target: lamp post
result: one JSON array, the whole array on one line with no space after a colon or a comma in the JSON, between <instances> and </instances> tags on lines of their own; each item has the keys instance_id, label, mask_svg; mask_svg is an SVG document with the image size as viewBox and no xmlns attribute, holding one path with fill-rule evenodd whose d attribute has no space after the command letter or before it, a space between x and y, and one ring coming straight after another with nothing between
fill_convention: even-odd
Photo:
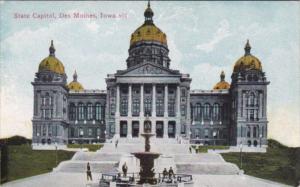
<instances>
[{"instance_id":1,"label":"lamp post","mask_svg":"<svg viewBox=\"0 0 300 187\"><path fill-rule=\"evenodd\" d=\"M80 140L81 145L81 149L82 149L83 139L82 141L83 135L83 130L81 128L80 133L80 138L81 142Z\"/></svg>"},{"instance_id":2,"label":"lamp post","mask_svg":"<svg viewBox=\"0 0 300 187\"><path fill-rule=\"evenodd\" d=\"M260 139L260 148L262 145L262 134L259 135Z\"/></svg>"},{"instance_id":3,"label":"lamp post","mask_svg":"<svg viewBox=\"0 0 300 187\"><path fill-rule=\"evenodd\" d=\"M216 140L215 141L216 137L216 132L214 130L213 134L214 146L213 150L215 150Z\"/></svg>"},{"instance_id":4,"label":"lamp post","mask_svg":"<svg viewBox=\"0 0 300 187\"><path fill-rule=\"evenodd\" d=\"M57 145L58 147L57 142L55 142L55 153L56 151L55 155L56 153L55 160L56 165L57 167L58 160L58 156L57 147L58 149Z\"/></svg>"},{"instance_id":5,"label":"lamp post","mask_svg":"<svg viewBox=\"0 0 300 187\"><path fill-rule=\"evenodd\" d=\"M106 130L104 130L104 142L106 142Z\"/></svg>"},{"instance_id":6,"label":"lamp post","mask_svg":"<svg viewBox=\"0 0 300 187\"><path fill-rule=\"evenodd\" d=\"M100 136L97 136L97 143L100 143L99 138L100 140Z\"/></svg>"},{"instance_id":7,"label":"lamp post","mask_svg":"<svg viewBox=\"0 0 300 187\"><path fill-rule=\"evenodd\" d=\"M242 152L243 144L241 140L239 147L240 147L240 167L242 170Z\"/></svg>"}]
</instances>

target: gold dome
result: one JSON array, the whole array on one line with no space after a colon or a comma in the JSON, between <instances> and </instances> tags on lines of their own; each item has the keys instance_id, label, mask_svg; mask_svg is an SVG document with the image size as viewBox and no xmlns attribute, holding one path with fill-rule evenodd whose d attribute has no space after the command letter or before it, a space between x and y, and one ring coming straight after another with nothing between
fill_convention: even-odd
<instances>
[{"instance_id":1,"label":"gold dome","mask_svg":"<svg viewBox=\"0 0 300 187\"><path fill-rule=\"evenodd\" d=\"M76 70L73 76L73 81L68 84L67 87L71 90L76 91L80 91L84 90L83 86L77 81L77 73Z\"/></svg>"},{"instance_id":2,"label":"gold dome","mask_svg":"<svg viewBox=\"0 0 300 187\"><path fill-rule=\"evenodd\" d=\"M230 88L230 84L229 83L225 81L225 75L224 71L222 71L220 77L221 81L220 79L220 83L219 81L213 88L215 90L224 89L228 89Z\"/></svg>"},{"instance_id":3,"label":"gold dome","mask_svg":"<svg viewBox=\"0 0 300 187\"><path fill-rule=\"evenodd\" d=\"M262 66L260 60L256 57L254 56L250 53L251 47L249 43L249 40L247 40L247 42L244 49L245 49L245 55L238 59L234 66L234 72L237 72L241 70L257 70L262 71Z\"/></svg>"},{"instance_id":4,"label":"gold dome","mask_svg":"<svg viewBox=\"0 0 300 187\"><path fill-rule=\"evenodd\" d=\"M166 34L162 32L159 28L154 25L152 18L154 13L153 12L150 6L150 4L148 1L148 6L145 11L144 13L145 19L145 23L137 29L134 32L131 36L130 45L131 46L136 43L140 41L154 41L159 42L163 44L167 45L167 43Z\"/></svg>"},{"instance_id":5,"label":"gold dome","mask_svg":"<svg viewBox=\"0 0 300 187\"><path fill-rule=\"evenodd\" d=\"M55 49L53 43L53 39L51 42L51 45L49 49L50 52L49 56L42 60L40 64L39 65L39 72L44 71L51 71L60 74L65 74L64 66L60 60L55 57Z\"/></svg>"}]
</instances>

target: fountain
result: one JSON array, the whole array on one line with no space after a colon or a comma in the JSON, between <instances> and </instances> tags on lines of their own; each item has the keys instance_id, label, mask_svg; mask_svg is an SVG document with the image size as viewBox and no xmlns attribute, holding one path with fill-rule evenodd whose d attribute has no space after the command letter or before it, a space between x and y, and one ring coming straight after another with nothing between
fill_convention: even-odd
<instances>
[{"instance_id":1,"label":"fountain","mask_svg":"<svg viewBox=\"0 0 300 187\"><path fill-rule=\"evenodd\" d=\"M156 134L151 133L151 123L149 119L148 114L145 121L144 129L144 133L140 134L145 138L145 152L138 152L132 153L134 156L140 160L140 173L139 171L140 179L138 183L139 184L146 184L144 183L153 184L157 184L157 179L155 178L154 165L154 160L158 158L161 155L158 153L150 152L150 147L151 149L150 142L150 137L154 136Z\"/></svg>"}]
</instances>

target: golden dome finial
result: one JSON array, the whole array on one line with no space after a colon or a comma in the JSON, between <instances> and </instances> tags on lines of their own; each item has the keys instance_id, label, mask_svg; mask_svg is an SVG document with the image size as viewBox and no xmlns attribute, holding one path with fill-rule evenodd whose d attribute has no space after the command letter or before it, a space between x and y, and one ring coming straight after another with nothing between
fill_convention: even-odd
<instances>
[{"instance_id":1,"label":"golden dome finial","mask_svg":"<svg viewBox=\"0 0 300 187\"><path fill-rule=\"evenodd\" d=\"M220 75L220 79L221 81L225 81L225 74L223 70L222 71Z\"/></svg>"},{"instance_id":2,"label":"golden dome finial","mask_svg":"<svg viewBox=\"0 0 300 187\"><path fill-rule=\"evenodd\" d=\"M77 78L78 76L76 70L75 71L73 75L73 81L76 82L77 82Z\"/></svg>"},{"instance_id":3,"label":"golden dome finial","mask_svg":"<svg viewBox=\"0 0 300 187\"><path fill-rule=\"evenodd\" d=\"M230 84L229 83L225 81L225 74L223 70L222 69L220 76L220 80L221 78L220 82L219 82L212 88L215 90L225 89L229 89L230 88Z\"/></svg>"},{"instance_id":4,"label":"golden dome finial","mask_svg":"<svg viewBox=\"0 0 300 187\"><path fill-rule=\"evenodd\" d=\"M50 52L49 56L55 56L55 50L53 42L53 40L51 40L51 46L49 48L49 52Z\"/></svg>"},{"instance_id":5,"label":"golden dome finial","mask_svg":"<svg viewBox=\"0 0 300 187\"><path fill-rule=\"evenodd\" d=\"M148 0L148 4L146 9L144 13L145 19L145 24L152 24L153 22L152 18L154 14L150 6L150 0Z\"/></svg>"},{"instance_id":6,"label":"golden dome finial","mask_svg":"<svg viewBox=\"0 0 300 187\"><path fill-rule=\"evenodd\" d=\"M247 39L247 42L244 49L245 49L245 55L250 55L251 53L250 54L251 49L250 42L249 44L249 39Z\"/></svg>"}]
</instances>

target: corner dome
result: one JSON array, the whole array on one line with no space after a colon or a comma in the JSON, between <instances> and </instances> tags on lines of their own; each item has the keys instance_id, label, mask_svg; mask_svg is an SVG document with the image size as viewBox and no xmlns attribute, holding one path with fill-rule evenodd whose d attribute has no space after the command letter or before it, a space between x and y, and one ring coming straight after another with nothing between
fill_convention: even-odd
<instances>
[{"instance_id":1,"label":"corner dome","mask_svg":"<svg viewBox=\"0 0 300 187\"><path fill-rule=\"evenodd\" d=\"M219 82L212 88L215 90L225 89L229 89L230 88L230 84L229 83L225 81L225 75L224 71L222 71L220 77L220 82Z\"/></svg>"},{"instance_id":2,"label":"corner dome","mask_svg":"<svg viewBox=\"0 0 300 187\"><path fill-rule=\"evenodd\" d=\"M130 46L132 46L137 43L141 41L153 41L158 42L162 44L167 45L167 39L166 34L161 31L153 22L153 20L152 18L154 14L150 6L150 2L148 2L148 5L144 13L145 19L145 21L143 25L138 28L132 33L130 42Z\"/></svg>"},{"instance_id":3,"label":"corner dome","mask_svg":"<svg viewBox=\"0 0 300 187\"><path fill-rule=\"evenodd\" d=\"M49 55L49 56L45 58L40 62L38 72L47 71L49 71L60 74L65 74L65 71L63 63L58 59L55 56L55 49L53 44L53 40L51 40L51 45L49 49L50 54Z\"/></svg>"},{"instance_id":4,"label":"corner dome","mask_svg":"<svg viewBox=\"0 0 300 187\"><path fill-rule=\"evenodd\" d=\"M251 47L249 43L249 40L247 40L247 42L244 49L245 49L245 55L238 59L234 66L234 67L233 71L235 72L249 70L255 70L262 71L262 66L260 60L256 57L254 56L250 53Z\"/></svg>"},{"instance_id":5,"label":"corner dome","mask_svg":"<svg viewBox=\"0 0 300 187\"><path fill-rule=\"evenodd\" d=\"M73 77L73 81L68 84L67 86L70 90L75 91L80 91L84 90L83 85L82 87L81 82L80 84L77 80L78 75L77 77L77 73L75 70Z\"/></svg>"}]
</instances>

